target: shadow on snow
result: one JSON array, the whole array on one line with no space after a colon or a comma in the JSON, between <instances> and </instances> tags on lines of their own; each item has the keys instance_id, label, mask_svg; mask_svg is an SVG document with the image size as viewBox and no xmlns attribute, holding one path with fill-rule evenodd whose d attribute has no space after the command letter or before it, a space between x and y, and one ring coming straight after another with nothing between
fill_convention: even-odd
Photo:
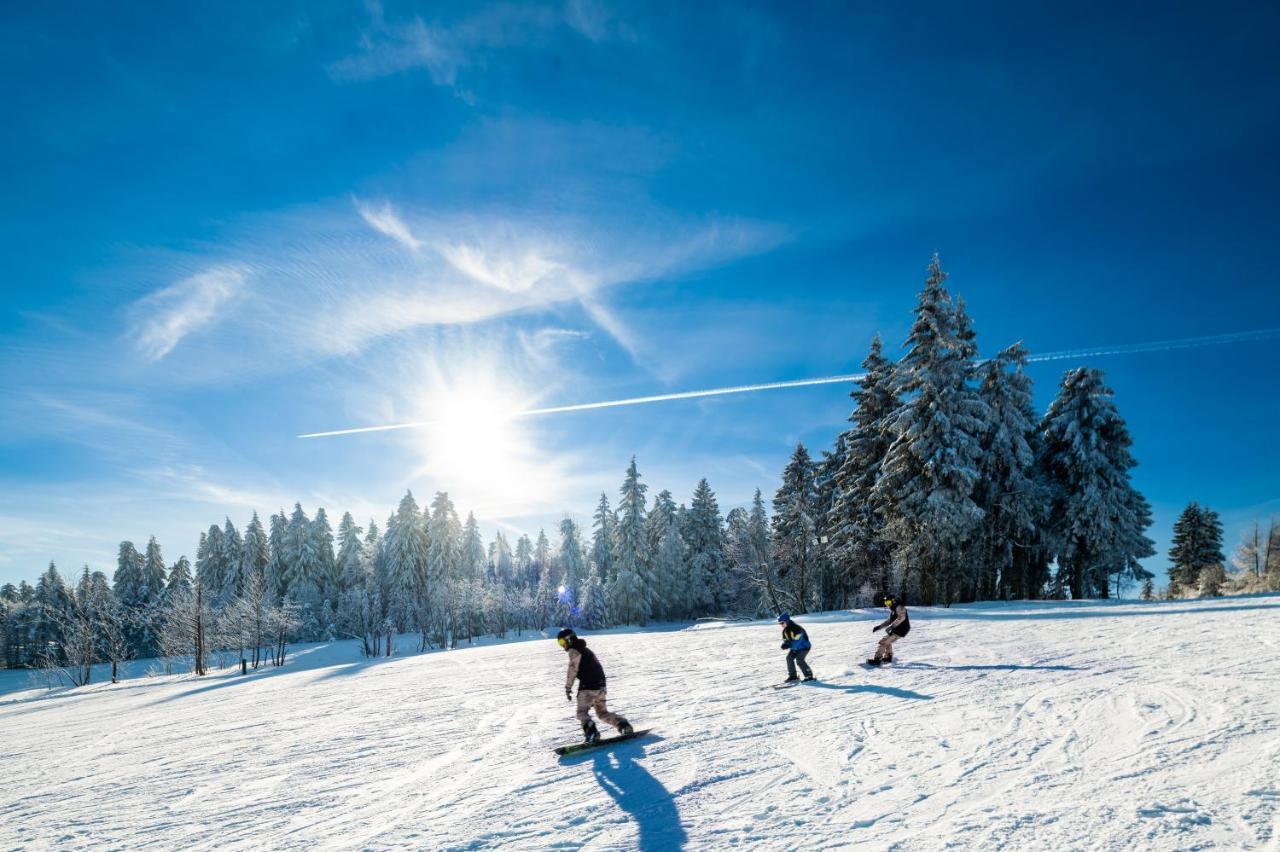
<instances>
[{"instance_id":1,"label":"shadow on snow","mask_svg":"<svg viewBox=\"0 0 1280 852\"><path fill-rule=\"evenodd\" d=\"M596 781L621 809L635 821L637 828L636 849L656 851L660 850L683 849L688 840L672 795L636 758L644 756L644 745L632 740L608 747L602 747L588 754L562 759L563 764L575 764L590 761Z\"/></svg>"},{"instance_id":2,"label":"shadow on snow","mask_svg":"<svg viewBox=\"0 0 1280 852\"><path fill-rule=\"evenodd\" d=\"M851 693L867 693L880 694L903 699L932 700L933 696L899 688L872 684L861 684L846 686L816 681L803 684L807 687L836 690Z\"/></svg>"}]
</instances>

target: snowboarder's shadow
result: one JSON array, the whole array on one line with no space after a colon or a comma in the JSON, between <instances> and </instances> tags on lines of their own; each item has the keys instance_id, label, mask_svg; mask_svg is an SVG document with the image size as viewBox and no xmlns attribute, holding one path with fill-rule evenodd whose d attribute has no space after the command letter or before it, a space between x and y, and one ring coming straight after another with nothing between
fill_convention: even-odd
<instances>
[{"instance_id":1,"label":"snowboarder's shadow","mask_svg":"<svg viewBox=\"0 0 1280 852\"><path fill-rule=\"evenodd\" d=\"M851 693L868 693L881 694L897 698L923 700L932 700L934 696L894 687L871 684L859 684L847 686L822 682L810 682L805 684L807 687L836 690Z\"/></svg>"},{"instance_id":2,"label":"snowboarder's shadow","mask_svg":"<svg viewBox=\"0 0 1280 852\"><path fill-rule=\"evenodd\" d=\"M906 663L899 666L903 668L910 668L944 670L951 671L1021 671L1028 670L1051 671L1077 671L1088 670L1083 667L1064 665L1030 665L1008 664L974 665L940 665L928 663Z\"/></svg>"},{"instance_id":3,"label":"snowboarder's shadow","mask_svg":"<svg viewBox=\"0 0 1280 852\"><path fill-rule=\"evenodd\" d=\"M589 756L596 781L624 812L630 815L637 825L636 847L641 850L660 850L683 849L688 840L672 795L637 759L644 755L644 745L631 740L612 747L598 749Z\"/></svg>"}]
</instances>

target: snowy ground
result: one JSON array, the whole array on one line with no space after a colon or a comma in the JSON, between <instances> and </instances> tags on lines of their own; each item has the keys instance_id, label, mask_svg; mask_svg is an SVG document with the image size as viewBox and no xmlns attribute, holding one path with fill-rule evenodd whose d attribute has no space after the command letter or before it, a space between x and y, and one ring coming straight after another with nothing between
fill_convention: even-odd
<instances>
[{"instance_id":1,"label":"snowy ground","mask_svg":"<svg viewBox=\"0 0 1280 852\"><path fill-rule=\"evenodd\" d=\"M869 672L853 664L872 649L873 612L830 614L803 619L816 645L810 661L822 682L778 691L762 689L785 675L776 626L762 622L607 634L590 639L609 671L611 705L660 736L562 761L549 750L578 736L562 687L564 655L551 641L522 642L366 663L349 643L309 647L284 670L247 677L147 678L50 694L26 690L19 673L4 673L0 713L0 847L51 848L579 848L934 848L1093 849L1280 848L1280 595L1199 602L978 605L912 613L913 629L894 668Z\"/></svg>"}]
</instances>

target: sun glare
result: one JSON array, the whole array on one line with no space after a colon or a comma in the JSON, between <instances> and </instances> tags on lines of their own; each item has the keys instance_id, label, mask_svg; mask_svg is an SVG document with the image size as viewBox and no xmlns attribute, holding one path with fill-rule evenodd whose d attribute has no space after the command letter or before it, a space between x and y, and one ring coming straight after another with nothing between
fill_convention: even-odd
<instances>
[{"instance_id":1,"label":"sun glare","mask_svg":"<svg viewBox=\"0 0 1280 852\"><path fill-rule=\"evenodd\" d=\"M558 462L534 442L532 424L512 414L528 406L530 398L512 386L505 388L472 376L463 387L437 386L425 391L417 409L420 419L432 423L415 437L423 462L418 475L427 478L429 490L448 491L459 509L490 513L500 510L515 511L527 508L559 490L561 474Z\"/></svg>"}]
</instances>

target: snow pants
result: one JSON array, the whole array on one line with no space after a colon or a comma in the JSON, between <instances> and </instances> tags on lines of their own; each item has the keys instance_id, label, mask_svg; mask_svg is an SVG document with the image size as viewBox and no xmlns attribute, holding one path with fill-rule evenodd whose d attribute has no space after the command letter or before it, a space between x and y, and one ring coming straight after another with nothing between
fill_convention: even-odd
<instances>
[{"instance_id":1,"label":"snow pants","mask_svg":"<svg viewBox=\"0 0 1280 852\"><path fill-rule=\"evenodd\" d=\"M887 633L878 644L874 659L879 660L891 660L893 656L892 645L901 637L893 633Z\"/></svg>"},{"instance_id":2,"label":"snow pants","mask_svg":"<svg viewBox=\"0 0 1280 852\"><path fill-rule=\"evenodd\" d=\"M806 677L813 677L812 672L809 666L806 664L805 659L811 649L806 648L802 650L789 650L787 657L788 676L793 679L797 677L796 668L797 664Z\"/></svg>"},{"instance_id":3,"label":"snow pants","mask_svg":"<svg viewBox=\"0 0 1280 852\"><path fill-rule=\"evenodd\" d=\"M599 720L618 729L623 718L609 711L606 704L606 690L586 690L580 688L577 693L576 702L576 717L583 724L584 728L592 721L588 711L594 710Z\"/></svg>"}]
</instances>

